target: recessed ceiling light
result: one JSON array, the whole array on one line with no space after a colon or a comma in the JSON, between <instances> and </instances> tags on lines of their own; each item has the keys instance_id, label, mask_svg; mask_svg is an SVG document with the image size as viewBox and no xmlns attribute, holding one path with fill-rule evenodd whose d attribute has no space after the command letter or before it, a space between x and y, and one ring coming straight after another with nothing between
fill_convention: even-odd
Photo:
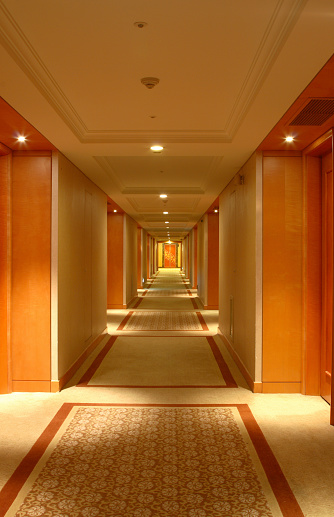
<instances>
[{"instance_id":1,"label":"recessed ceiling light","mask_svg":"<svg viewBox=\"0 0 334 517\"><path fill-rule=\"evenodd\" d=\"M285 139L286 142L290 142L294 141L294 137L292 136L287 136Z\"/></svg>"},{"instance_id":2,"label":"recessed ceiling light","mask_svg":"<svg viewBox=\"0 0 334 517\"><path fill-rule=\"evenodd\" d=\"M218 209L215 209L214 212L217 213L218 211Z\"/></svg>"},{"instance_id":3,"label":"recessed ceiling light","mask_svg":"<svg viewBox=\"0 0 334 517\"><path fill-rule=\"evenodd\" d=\"M26 141L26 137L24 136L20 136L16 139L20 142L25 142Z\"/></svg>"},{"instance_id":4,"label":"recessed ceiling light","mask_svg":"<svg viewBox=\"0 0 334 517\"><path fill-rule=\"evenodd\" d=\"M117 211L116 209L113 210L115 214Z\"/></svg>"},{"instance_id":5,"label":"recessed ceiling light","mask_svg":"<svg viewBox=\"0 0 334 517\"><path fill-rule=\"evenodd\" d=\"M150 147L151 150L155 152L161 152L163 150L163 146L159 145L154 145Z\"/></svg>"},{"instance_id":6,"label":"recessed ceiling light","mask_svg":"<svg viewBox=\"0 0 334 517\"><path fill-rule=\"evenodd\" d=\"M160 198L167 198L167 195L165 194L160 194Z\"/></svg>"}]
</instances>

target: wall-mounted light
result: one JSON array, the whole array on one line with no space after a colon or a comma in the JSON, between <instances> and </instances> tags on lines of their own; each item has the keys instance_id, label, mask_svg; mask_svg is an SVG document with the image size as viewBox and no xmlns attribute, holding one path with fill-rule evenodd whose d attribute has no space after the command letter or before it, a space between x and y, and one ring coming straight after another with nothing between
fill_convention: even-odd
<instances>
[{"instance_id":1,"label":"wall-mounted light","mask_svg":"<svg viewBox=\"0 0 334 517\"><path fill-rule=\"evenodd\" d=\"M160 152L164 149L163 146L159 145L153 145L155 146L151 146L150 149L154 152Z\"/></svg>"},{"instance_id":2,"label":"wall-mounted light","mask_svg":"<svg viewBox=\"0 0 334 517\"><path fill-rule=\"evenodd\" d=\"M160 194L160 196L158 197L165 199L163 198L167 198L167 195L165 194Z\"/></svg>"},{"instance_id":3,"label":"wall-mounted light","mask_svg":"<svg viewBox=\"0 0 334 517\"><path fill-rule=\"evenodd\" d=\"M165 221L165 224L169 224L169 221Z\"/></svg>"},{"instance_id":4,"label":"wall-mounted light","mask_svg":"<svg viewBox=\"0 0 334 517\"><path fill-rule=\"evenodd\" d=\"M164 215L168 214L168 211L164 211L163 214L166 214Z\"/></svg>"}]
</instances>

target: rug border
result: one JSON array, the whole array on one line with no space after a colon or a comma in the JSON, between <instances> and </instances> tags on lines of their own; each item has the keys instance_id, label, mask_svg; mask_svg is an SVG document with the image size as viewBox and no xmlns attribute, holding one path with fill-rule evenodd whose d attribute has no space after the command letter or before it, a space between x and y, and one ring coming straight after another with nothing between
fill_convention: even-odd
<instances>
[{"instance_id":1,"label":"rug border","mask_svg":"<svg viewBox=\"0 0 334 517\"><path fill-rule=\"evenodd\" d=\"M112 335L95 359L82 376L76 386L76 387L99 388L150 388L154 389L159 388L171 389L182 388L188 389L189 388L197 389L208 388L217 388L221 389L228 388L238 388L238 385L233 376L216 342L212 336L192 336L192 338L204 338L206 339L223 378L225 382L225 385L146 385L118 385L96 384L88 385L89 382L114 344L117 338L121 337L134 338L139 336Z\"/></svg>"},{"instance_id":2,"label":"rug border","mask_svg":"<svg viewBox=\"0 0 334 517\"><path fill-rule=\"evenodd\" d=\"M284 517L305 517L291 489L277 460L255 418L247 404L166 404L94 403L65 402L60 408L9 479L0 492L0 517L4 517L32 472L42 457L47 448L70 412L75 407L170 407L187 407L202 408L215 407L219 408L230 407L237 408L263 468L282 513Z\"/></svg>"}]
</instances>

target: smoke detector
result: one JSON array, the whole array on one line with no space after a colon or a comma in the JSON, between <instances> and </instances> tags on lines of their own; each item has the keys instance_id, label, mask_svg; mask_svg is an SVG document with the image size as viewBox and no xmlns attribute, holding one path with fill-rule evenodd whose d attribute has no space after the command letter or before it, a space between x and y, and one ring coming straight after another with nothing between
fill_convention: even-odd
<instances>
[{"instance_id":1,"label":"smoke detector","mask_svg":"<svg viewBox=\"0 0 334 517\"><path fill-rule=\"evenodd\" d=\"M150 77L146 77L141 79L141 83L145 85L148 89L152 89L153 88L158 84L160 80L158 78Z\"/></svg>"}]
</instances>

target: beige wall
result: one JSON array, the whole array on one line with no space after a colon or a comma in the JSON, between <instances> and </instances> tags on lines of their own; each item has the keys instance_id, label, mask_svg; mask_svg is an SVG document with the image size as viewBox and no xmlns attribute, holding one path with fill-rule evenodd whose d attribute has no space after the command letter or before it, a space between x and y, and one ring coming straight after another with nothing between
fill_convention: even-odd
<instances>
[{"instance_id":1,"label":"beige wall","mask_svg":"<svg viewBox=\"0 0 334 517\"><path fill-rule=\"evenodd\" d=\"M259 322L258 312L262 310L260 304L261 296L261 268L258 267L257 260L261 255L261 219L262 215L260 184L261 186L261 167L257 166L258 159L255 153L226 188L220 196L219 243L220 276L219 289L219 330L229 342L240 360L253 380L257 381L261 380L261 333L258 328ZM244 178L240 182L240 175Z\"/></svg>"},{"instance_id":2,"label":"beige wall","mask_svg":"<svg viewBox=\"0 0 334 517\"><path fill-rule=\"evenodd\" d=\"M148 235L146 230L142 229L141 232L142 244L141 249L142 247L142 276L144 285L147 281L147 241Z\"/></svg>"},{"instance_id":3,"label":"beige wall","mask_svg":"<svg viewBox=\"0 0 334 517\"><path fill-rule=\"evenodd\" d=\"M126 305L130 303L133 298L137 296L137 224L131 217L124 213L124 237L123 244L124 242L123 257L124 262L123 265L123 304Z\"/></svg>"},{"instance_id":4,"label":"beige wall","mask_svg":"<svg viewBox=\"0 0 334 517\"><path fill-rule=\"evenodd\" d=\"M94 339L106 328L106 309L107 299L106 295L107 261L107 202L106 195L97 187L63 156L58 154L58 202L54 197L53 204L58 204L58 357L55 365L55 346L53 342L53 364L52 373L54 377L60 379ZM55 252L53 248L53 258L55 261ZM53 263L53 272L57 268ZM54 158L54 170L56 164Z\"/></svg>"},{"instance_id":5,"label":"beige wall","mask_svg":"<svg viewBox=\"0 0 334 517\"><path fill-rule=\"evenodd\" d=\"M198 296L205 307L207 305L208 291L208 217L206 213L198 223L197 246L197 260L198 258L197 267L198 267L197 272Z\"/></svg>"}]
</instances>

